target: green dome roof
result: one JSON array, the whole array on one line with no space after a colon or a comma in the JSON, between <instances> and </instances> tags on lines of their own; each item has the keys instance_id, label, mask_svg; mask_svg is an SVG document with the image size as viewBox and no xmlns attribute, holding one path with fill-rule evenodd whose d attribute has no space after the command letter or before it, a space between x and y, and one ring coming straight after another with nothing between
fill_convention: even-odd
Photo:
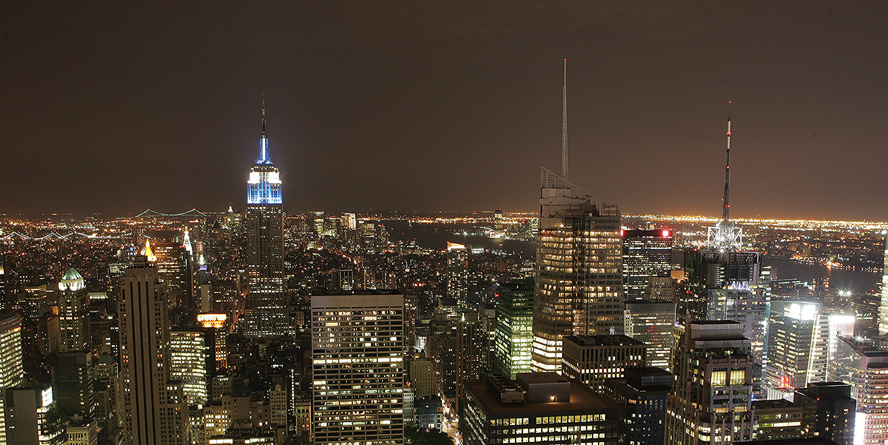
<instances>
[{"instance_id":1,"label":"green dome roof","mask_svg":"<svg viewBox=\"0 0 888 445\"><path fill-rule=\"evenodd\" d=\"M70 268L63 277L62 280L76 280L83 279L82 275L75 269L74 268Z\"/></svg>"}]
</instances>

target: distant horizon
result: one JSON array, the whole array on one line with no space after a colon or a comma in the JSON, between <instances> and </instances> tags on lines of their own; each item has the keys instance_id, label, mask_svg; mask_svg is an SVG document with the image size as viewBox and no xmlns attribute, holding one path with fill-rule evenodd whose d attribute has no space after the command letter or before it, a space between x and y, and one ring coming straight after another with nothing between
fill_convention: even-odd
<instances>
[{"instance_id":1,"label":"distant horizon","mask_svg":"<svg viewBox=\"0 0 888 445\"><path fill-rule=\"evenodd\" d=\"M447 215L457 217L469 217L475 215L493 214L497 210L501 210L507 214L536 214L539 210L515 210L494 208L477 210L385 210L370 209L360 210L331 211L323 209L312 209L289 212L285 206L284 210L287 215L308 215L313 212L323 212L328 215L341 215L346 213L365 214L381 216L392 216L399 214L418 216ZM183 215L193 211L209 214L222 214L228 211L227 205L224 209L218 210L203 209L194 207L180 211L164 211L151 208L145 208L139 211L128 214L120 214L109 212L93 212L89 213L75 212L35 212L14 214L10 213L0 213L0 218L9 219L17 217L26 218L35 218L68 217L81 219L93 217L112 218L131 218L148 211L169 215ZM856 224L863 223L870 225L883 225L888 226L888 220L850 219L824 219L758 216L754 217L742 216L732 216L731 221L746 222L771 221L782 222L826 222ZM683 219L689 222L696 221L717 221L722 218L716 215L665 213L621 213L622 218L645 219ZM239 209L232 205L234 212L241 213L246 205Z\"/></svg>"}]
</instances>

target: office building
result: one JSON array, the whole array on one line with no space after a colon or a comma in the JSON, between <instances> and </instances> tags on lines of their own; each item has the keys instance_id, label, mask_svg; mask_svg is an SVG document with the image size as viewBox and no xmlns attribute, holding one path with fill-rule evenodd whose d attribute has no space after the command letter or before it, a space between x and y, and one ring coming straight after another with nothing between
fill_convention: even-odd
<instances>
[{"instance_id":1,"label":"office building","mask_svg":"<svg viewBox=\"0 0 888 445\"><path fill-rule=\"evenodd\" d=\"M881 297L879 309L879 335L884 336L888 335L888 231L885 231L885 244L883 258L883 271L881 289Z\"/></svg>"},{"instance_id":2,"label":"office building","mask_svg":"<svg viewBox=\"0 0 888 445\"><path fill-rule=\"evenodd\" d=\"M95 379L92 352L68 352L56 354L53 374L53 382L54 394L58 408L66 419L75 416L91 419L95 418L97 403L95 388L96 384Z\"/></svg>"},{"instance_id":3,"label":"office building","mask_svg":"<svg viewBox=\"0 0 888 445\"><path fill-rule=\"evenodd\" d=\"M404 344L404 298L402 294L373 293L344 295L315 295L311 297L312 355L313 398L312 405L312 422L314 444L401 444L404 440Z\"/></svg>"},{"instance_id":4,"label":"office building","mask_svg":"<svg viewBox=\"0 0 888 445\"><path fill-rule=\"evenodd\" d=\"M97 384L95 394L97 404L95 418L100 426L104 428L109 428L115 431L122 426L123 402L120 387L120 382L118 366L117 362L109 354L105 353L98 356L94 363L94 376Z\"/></svg>"},{"instance_id":5,"label":"office building","mask_svg":"<svg viewBox=\"0 0 888 445\"><path fill-rule=\"evenodd\" d=\"M673 268L671 263L673 240L673 231L669 229L658 229L656 230L621 230L622 248L623 291L625 300L638 299L646 297L646 291L652 277L668 276Z\"/></svg>"},{"instance_id":6,"label":"office building","mask_svg":"<svg viewBox=\"0 0 888 445\"><path fill-rule=\"evenodd\" d=\"M750 352L750 341L744 337L742 325L731 321L695 321L687 323L673 357L673 369L676 376L676 386L668 400L667 443L687 445L726 443L751 439L752 431L751 405L752 399L752 381L754 364Z\"/></svg>"},{"instance_id":7,"label":"office building","mask_svg":"<svg viewBox=\"0 0 888 445\"><path fill-rule=\"evenodd\" d=\"M447 270L447 297L457 301L458 307L463 308L467 307L468 289L468 257L469 253L465 245L448 242L446 246Z\"/></svg>"},{"instance_id":8,"label":"office building","mask_svg":"<svg viewBox=\"0 0 888 445\"><path fill-rule=\"evenodd\" d=\"M752 402L753 440L784 440L805 437L809 434L805 428L803 408L799 405L785 399L774 399L770 400L756 400Z\"/></svg>"},{"instance_id":9,"label":"office building","mask_svg":"<svg viewBox=\"0 0 888 445\"><path fill-rule=\"evenodd\" d=\"M782 398L792 400L795 389L807 387L809 383L826 381L829 340L828 318L821 314L819 303L796 300L771 301L768 329L768 365L766 369L765 382L769 399Z\"/></svg>"},{"instance_id":10,"label":"office building","mask_svg":"<svg viewBox=\"0 0 888 445\"><path fill-rule=\"evenodd\" d=\"M853 445L856 410L856 401L851 398L851 385L839 382L816 382L811 384L806 388L798 389L795 396L795 402L803 408L804 415L805 429L811 437L817 437L831 440L841 445Z\"/></svg>"},{"instance_id":11,"label":"office building","mask_svg":"<svg viewBox=\"0 0 888 445\"><path fill-rule=\"evenodd\" d=\"M641 342L647 345L647 366L656 367L671 371L671 353L674 333L676 305L674 301L654 300L632 300L625 303L625 335Z\"/></svg>"},{"instance_id":12,"label":"office building","mask_svg":"<svg viewBox=\"0 0 888 445\"><path fill-rule=\"evenodd\" d=\"M650 367L626 368L625 373L625 378L606 380L603 393L607 399L618 407L621 421L619 427L620 444L636 444L665 445L665 436L667 394L672 390L674 383L674 375L660 368Z\"/></svg>"},{"instance_id":13,"label":"office building","mask_svg":"<svg viewBox=\"0 0 888 445\"><path fill-rule=\"evenodd\" d=\"M209 367L214 366L214 358L206 338L213 333L206 331L183 331L175 330L170 333L170 375L172 380L180 381L185 401L189 405L205 405L208 401L208 391L211 378Z\"/></svg>"},{"instance_id":14,"label":"office building","mask_svg":"<svg viewBox=\"0 0 888 445\"><path fill-rule=\"evenodd\" d=\"M263 337L284 335L290 332L289 319L289 307L286 297L284 286L282 183L279 170L271 161L268 150L268 140L266 129L265 107L263 103L260 142L260 155L250 171L247 187L247 203L245 220L247 240L247 265L248 285L246 323L244 333L249 337Z\"/></svg>"},{"instance_id":15,"label":"office building","mask_svg":"<svg viewBox=\"0 0 888 445\"><path fill-rule=\"evenodd\" d=\"M458 403L464 391L464 386L466 382L479 380L488 367L484 359L487 332L483 329L483 325L476 312L462 313L456 324L457 348L456 401Z\"/></svg>"},{"instance_id":16,"label":"office building","mask_svg":"<svg viewBox=\"0 0 888 445\"><path fill-rule=\"evenodd\" d=\"M6 414L5 397L1 397L7 389L14 388L22 383L24 378L21 329L22 320L19 314L0 314L0 443L6 443Z\"/></svg>"},{"instance_id":17,"label":"office building","mask_svg":"<svg viewBox=\"0 0 888 445\"><path fill-rule=\"evenodd\" d=\"M409 378L417 400L425 398L435 398L438 394L438 390L437 379L433 362L425 357L419 357L410 361L409 370Z\"/></svg>"},{"instance_id":18,"label":"office building","mask_svg":"<svg viewBox=\"0 0 888 445\"><path fill-rule=\"evenodd\" d=\"M497 303L495 311L496 326L493 370L512 379L519 373L530 372L531 362L531 353L533 338L532 327L534 300L534 278L527 278L521 281L515 281L504 284L497 289Z\"/></svg>"},{"instance_id":19,"label":"office building","mask_svg":"<svg viewBox=\"0 0 888 445\"><path fill-rule=\"evenodd\" d=\"M562 337L569 335L610 335L623 333L622 251L620 235L621 216L617 206L599 204L596 199L568 181L567 141L566 66L565 60L565 82L563 88L562 169L561 176L545 168L541 168L540 215L538 236L536 292L533 325L532 370L559 373L561 365Z\"/></svg>"},{"instance_id":20,"label":"office building","mask_svg":"<svg viewBox=\"0 0 888 445\"><path fill-rule=\"evenodd\" d=\"M88 319L88 294L85 284L85 280L77 270L70 268L59 282L58 308L59 316L59 347L61 352L78 351L84 351L88 349L87 323Z\"/></svg>"},{"instance_id":21,"label":"office building","mask_svg":"<svg viewBox=\"0 0 888 445\"><path fill-rule=\"evenodd\" d=\"M466 387L465 403L461 409L459 428L465 445L478 445L520 443L524 444L609 445L618 443L618 425L620 421L618 408L580 382L567 379L554 373L526 373L518 375L517 381L509 380L499 376L489 376L486 381L469 383Z\"/></svg>"},{"instance_id":22,"label":"office building","mask_svg":"<svg viewBox=\"0 0 888 445\"><path fill-rule=\"evenodd\" d=\"M166 241L156 240L152 244L152 250L156 259L155 263L160 279L164 282L168 303L171 307L178 306L186 307L186 302L189 298L190 290L188 285L189 281L188 253L184 245L176 241Z\"/></svg>"},{"instance_id":23,"label":"office building","mask_svg":"<svg viewBox=\"0 0 888 445\"><path fill-rule=\"evenodd\" d=\"M883 444L888 440L888 400L885 396L888 392L888 351L879 350L866 340L843 337L838 341L835 361L829 363L829 380L850 385L851 398L857 401L857 410L854 422L854 444L861 443L866 445Z\"/></svg>"},{"instance_id":24,"label":"office building","mask_svg":"<svg viewBox=\"0 0 888 445\"><path fill-rule=\"evenodd\" d=\"M197 321L199 325L212 335L212 350L210 351L214 359L214 365L215 371L214 373L228 368L228 362L227 339L229 326L227 314L223 313L203 313L197 315Z\"/></svg>"},{"instance_id":25,"label":"office building","mask_svg":"<svg viewBox=\"0 0 888 445\"><path fill-rule=\"evenodd\" d=\"M182 444L186 414L181 388L170 380L169 324L167 320L168 309L162 283L155 267L142 257L126 270L122 285L118 311L120 327L120 376L123 405L124 445Z\"/></svg>"},{"instance_id":26,"label":"office building","mask_svg":"<svg viewBox=\"0 0 888 445\"><path fill-rule=\"evenodd\" d=\"M646 366L646 355L647 345L637 340L624 335L603 335L589 336L581 335L564 337L562 369L563 374L586 384L596 391L601 393L606 379L621 379L625 377L625 368Z\"/></svg>"},{"instance_id":27,"label":"office building","mask_svg":"<svg viewBox=\"0 0 888 445\"><path fill-rule=\"evenodd\" d=\"M4 443L12 445L23 444L48 445L60 445L65 442L65 432L61 419L56 412L56 407L52 387L48 386L40 386L28 388L12 388L5 391L6 406L5 411L5 419L6 427Z\"/></svg>"}]
</instances>

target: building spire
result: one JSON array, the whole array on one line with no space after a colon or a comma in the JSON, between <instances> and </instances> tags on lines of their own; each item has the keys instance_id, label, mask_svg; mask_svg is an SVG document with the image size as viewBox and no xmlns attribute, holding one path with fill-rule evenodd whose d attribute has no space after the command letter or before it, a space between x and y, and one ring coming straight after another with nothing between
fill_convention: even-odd
<instances>
[{"instance_id":1,"label":"building spire","mask_svg":"<svg viewBox=\"0 0 888 445\"><path fill-rule=\"evenodd\" d=\"M723 205L723 222L726 223L729 221L730 206L729 199L730 171L730 159L731 137L731 129L730 106L731 102L729 99L729 105L726 136L727 138L726 159L725 178Z\"/></svg>"},{"instance_id":2,"label":"building spire","mask_svg":"<svg viewBox=\"0 0 888 445\"><path fill-rule=\"evenodd\" d=\"M261 123L260 146L260 158L258 159L257 164L271 164L270 158L268 154L268 141L266 129L266 112L265 101L264 96L262 100L261 117Z\"/></svg>"},{"instance_id":3,"label":"building spire","mask_svg":"<svg viewBox=\"0 0 888 445\"><path fill-rule=\"evenodd\" d=\"M566 68L567 60L565 57L564 62L564 71L563 94L563 105L562 128L562 178L566 183L568 180L568 146L567 123L567 111L566 78Z\"/></svg>"}]
</instances>

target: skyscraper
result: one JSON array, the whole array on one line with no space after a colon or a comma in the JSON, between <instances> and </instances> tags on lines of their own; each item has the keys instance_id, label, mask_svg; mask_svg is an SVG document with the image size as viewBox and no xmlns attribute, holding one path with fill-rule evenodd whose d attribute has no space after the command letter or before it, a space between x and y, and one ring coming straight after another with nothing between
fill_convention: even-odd
<instances>
[{"instance_id":1,"label":"skyscraper","mask_svg":"<svg viewBox=\"0 0 888 445\"><path fill-rule=\"evenodd\" d=\"M751 439L752 429L751 409L752 395L753 360L750 354L750 341L744 337L742 325L732 321L696 321L688 323L673 357L673 368L676 379L675 391L668 397L667 444L691 445L736 442Z\"/></svg>"},{"instance_id":2,"label":"skyscraper","mask_svg":"<svg viewBox=\"0 0 888 445\"><path fill-rule=\"evenodd\" d=\"M128 445L169 444L180 445L183 441L183 431L186 413L180 386L172 383L170 377L169 326L167 319L168 308L162 284L155 267L142 259L126 270L122 286L118 312L120 320L120 372L123 403L124 443Z\"/></svg>"},{"instance_id":3,"label":"skyscraper","mask_svg":"<svg viewBox=\"0 0 888 445\"><path fill-rule=\"evenodd\" d=\"M652 300L634 300L626 302L625 317L625 335L646 344L647 348L647 365L653 367L659 367L668 371L672 370L671 355L674 332L676 306L674 301Z\"/></svg>"},{"instance_id":4,"label":"skyscraper","mask_svg":"<svg viewBox=\"0 0 888 445\"><path fill-rule=\"evenodd\" d=\"M0 443L6 443L5 391L9 388L13 388L21 384L24 378L21 329L22 320L19 314L0 314Z\"/></svg>"},{"instance_id":5,"label":"skyscraper","mask_svg":"<svg viewBox=\"0 0 888 445\"><path fill-rule=\"evenodd\" d=\"M854 443L862 443L867 445L884 444L888 439L888 399L884 398L888 391L888 351L878 350L866 341L841 337L838 342L835 360L829 363L829 380L849 384L851 389L851 398L857 401L857 411L854 422Z\"/></svg>"},{"instance_id":6,"label":"skyscraper","mask_svg":"<svg viewBox=\"0 0 888 445\"><path fill-rule=\"evenodd\" d=\"M88 295L84 279L76 269L70 268L59 283L60 294L58 299L60 338L60 352L79 351L85 351L87 347L87 337L86 330L88 319Z\"/></svg>"},{"instance_id":7,"label":"skyscraper","mask_svg":"<svg viewBox=\"0 0 888 445\"><path fill-rule=\"evenodd\" d=\"M809 383L825 381L829 346L829 330L827 317L821 314L819 303L795 300L771 301L768 328L768 366L766 370L766 382L769 398L792 398L793 390L807 387Z\"/></svg>"},{"instance_id":8,"label":"skyscraper","mask_svg":"<svg viewBox=\"0 0 888 445\"><path fill-rule=\"evenodd\" d=\"M170 332L170 373L173 380L181 381L185 400L188 405L205 405L208 400L208 365L212 366L214 357L210 354L206 338L214 334L209 331L177 331Z\"/></svg>"},{"instance_id":9,"label":"skyscraper","mask_svg":"<svg viewBox=\"0 0 888 445\"><path fill-rule=\"evenodd\" d=\"M880 307L879 312L879 337L888 335L888 229L885 232L885 248L883 258L884 265L883 270Z\"/></svg>"},{"instance_id":10,"label":"skyscraper","mask_svg":"<svg viewBox=\"0 0 888 445\"><path fill-rule=\"evenodd\" d=\"M562 337L569 335L623 334L622 255L620 234L621 216L616 206L598 204L594 198L567 180L566 68L565 85L563 89L562 174L558 175L545 168L541 169L540 224L538 237L536 294L533 324L532 368L536 371L560 372L561 363Z\"/></svg>"},{"instance_id":11,"label":"skyscraper","mask_svg":"<svg viewBox=\"0 0 888 445\"><path fill-rule=\"evenodd\" d=\"M534 289L534 281L531 277L524 280L507 283L498 288L498 302L496 306L496 331L493 370L513 380L517 374L530 371L531 351L531 345L533 340L532 329Z\"/></svg>"},{"instance_id":12,"label":"skyscraper","mask_svg":"<svg viewBox=\"0 0 888 445\"><path fill-rule=\"evenodd\" d=\"M856 401L851 398L851 388L848 384L836 382L818 382L810 384L807 388L797 390L795 400L804 410L805 427L813 437L820 437L834 441L841 445L851 445L853 441L856 406Z\"/></svg>"},{"instance_id":13,"label":"skyscraper","mask_svg":"<svg viewBox=\"0 0 888 445\"><path fill-rule=\"evenodd\" d=\"M260 140L260 155L250 171L247 187L246 225L247 241L247 261L248 287L246 323L245 335L252 337L261 337L281 335L290 332L289 325L288 306L284 290L282 185L279 169L272 163L268 151L268 140L266 129L265 107L263 103Z\"/></svg>"},{"instance_id":14,"label":"skyscraper","mask_svg":"<svg viewBox=\"0 0 888 445\"><path fill-rule=\"evenodd\" d=\"M656 230L621 230L622 243L624 296L628 300L643 298L652 278L663 275L668 275L672 268L671 260L673 241L673 231L668 229L660 229Z\"/></svg>"},{"instance_id":15,"label":"skyscraper","mask_svg":"<svg viewBox=\"0 0 888 445\"><path fill-rule=\"evenodd\" d=\"M311 297L312 370L313 390L312 423L315 444L401 444L404 440L404 296L399 294L374 293L345 295L315 295Z\"/></svg>"},{"instance_id":16,"label":"skyscraper","mask_svg":"<svg viewBox=\"0 0 888 445\"><path fill-rule=\"evenodd\" d=\"M457 307L465 308L468 294L468 251L466 245L448 242L446 247L447 263L447 296L457 301Z\"/></svg>"}]
</instances>

